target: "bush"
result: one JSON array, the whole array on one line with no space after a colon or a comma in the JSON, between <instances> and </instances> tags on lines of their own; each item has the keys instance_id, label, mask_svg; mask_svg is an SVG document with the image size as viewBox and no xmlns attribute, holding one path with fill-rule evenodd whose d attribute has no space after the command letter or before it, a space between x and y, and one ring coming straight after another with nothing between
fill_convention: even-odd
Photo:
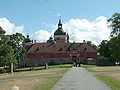
<instances>
[{"instance_id":1,"label":"bush","mask_svg":"<svg viewBox=\"0 0 120 90\"><path fill-rule=\"evenodd\" d=\"M6 70L4 68L0 68L0 73L6 73Z\"/></svg>"},{"instance_id":2,"label":"bush","mask_svg":"<svg viewBox=\"0 0 120 90\"><path fill-rule=\"evenodd\" d=\"M109 58L105 57L99 57L96 61L96 65L99 66L111 66L115 65L115 63L110 61Z\"/></svg>"}]
</instances>

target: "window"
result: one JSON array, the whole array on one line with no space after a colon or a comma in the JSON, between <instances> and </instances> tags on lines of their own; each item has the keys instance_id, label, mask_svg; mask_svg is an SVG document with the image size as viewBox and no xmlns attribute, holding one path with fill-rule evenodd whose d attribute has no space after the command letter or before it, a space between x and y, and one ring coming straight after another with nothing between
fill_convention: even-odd
<instances>
[{"instance_id":1,"label":"window","mask_svg":"<svg viewBox=\"0 0 120 90\"><path fill-rule=\"evenodd\" d=\"M59 37L56 39L59 40Z\"/></svg>"}]
</instances>

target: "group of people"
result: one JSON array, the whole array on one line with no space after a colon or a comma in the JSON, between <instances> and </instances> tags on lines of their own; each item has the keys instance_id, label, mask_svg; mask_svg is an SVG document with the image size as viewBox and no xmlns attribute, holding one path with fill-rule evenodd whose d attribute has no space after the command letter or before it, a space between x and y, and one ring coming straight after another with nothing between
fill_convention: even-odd
<instances>
[{"instance_id":1,"label":"group of people","mask_svg":"<svg viewBox=\"0 0 120 90\"><path fill-rule=\"evenodd\" d=\"M76 67L80 67L81 65L81 63L79 59L75 59L71 60L73 61L73 66Z\"/></svg>"},{"instance_id":2,"label":"group of people","mask_svg":"<svg viewBox=\"0 0 120 90\"><path fill-rule=\"evenodd\" d=\"M76 67L80 67L81 65L81 63L75 63L74 61L73 66Z\"/></svg>"}]
</instances>

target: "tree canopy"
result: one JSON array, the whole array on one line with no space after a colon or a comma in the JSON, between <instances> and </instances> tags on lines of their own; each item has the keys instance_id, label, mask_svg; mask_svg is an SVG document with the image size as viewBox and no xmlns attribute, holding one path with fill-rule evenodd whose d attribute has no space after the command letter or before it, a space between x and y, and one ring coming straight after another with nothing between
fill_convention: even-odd
<instances>
[{"instance_id":1,"label":"tree canopy","mask_svg":"<svg viewBox=\"0 0 120 90\"><path fill-rule=\"evenodd\" d=\"M11 64L9 63L14 63L15 65L16 61L16 58L15 57L13 48L8 44L9 38L6 36L2 36L1 39L0 52L0 66L8 66Z\"/></svg>"},{"instance_id":2,"label":"tree canopy","mask_svg":"<svg viewBox=\"0 0 120 90\"><path fill-rule=\"evenodd\" d=\"M108 41L109 45L109 51L110 49L111 57L110 58L115 61L118 62L120 62L120 34L119 36L111 38L109 42Z\"/></svg>"},{"instance_id":3,"label":"tree canopy","mask_svg":"<svg viewBox=\"0 0 120 90\"><path fill-rule=\"evenodd\" d=\"M108 21L110 24L110 29L112 30L111 33L111 39L109 41L109 49L111 53L111 59L116 60L114 61L120 62L120 13L115 13L115 15L114 13L110 19L108 19Z\"/></svg>"},{"instance_id":4,"label":"tree canopy","mask_svg":"<svg viewBox=\"0 0 120 90\"><path fill-rule=\"evenodd\" d=\"M120 13L117 13L113 14L111 18L108 19L109 27L111 31L110 37L111 36L110 40L106 41L108 40L103 40L99 46L99 52L102 57L110 58L109 59L109 61L115 62L119 62L120 64Z\"/></svg>"},{"instance_id":5,"label":"tree canopy","mask_svg":"<svg viewBox=\"0 0 120 90\"><path fill-rule=\"evenodd\" d=\"M14 50L14 54L16 58L18 64L19 66L20 61L22 61L24 59L26 50L25 47L25 43L24 42L25 38L22 34L18 33L15 34L7 36L10 38L10 39L8 43L11 45Z\"/></svg>"},{"instance_id":6,"label":"tree canopy","mask_svg":"<svg viewBox=\"0 0 120 90\"><path fill-rule=\"evenodd\" d=\"M3 35L6 33L0 32L1 36L0 39L1 37L0 42L0 66L9 66L10 63L13 63L18 65L19 67L19 62L23 60L25 56L26 49L25 48L25 41L24 43L25 38L22 34L18 33L10 35ZM2 32L2 27L1 30Z\"/></svg>"},{"instance_id":7,"label":"tree canopy","mask_svg":"<svg viewBox=\"0 0 120 90\"><path fill-rule=\"evenodd\" d=\"M0 26L0 35L7 33L4 31L6 30L3 30Z\"/></svg>"},{"instance_id":8,"label":"tree canopy","mask_svg":"<svg viewBox=\"0 0 120 90\"><path fill-rule=\"evenodd\" d=\"M112 31L111 32L111 36L116 36L120 35L120 13L117 13L113 14L111 18L108 19L108 23L110 23L110 25L109 26Z\"/></svg>"},{"instance_id":9,"label":"tree canopy","mask_svg":"<svg viewBox=\"0 0 120 90\"><path fill-rule=\"evenodd\" d=\"M110 56L109 45L107 40L103 40L99 46L99 50L98 50L101 56L105 57L109 57Z\"/></svg>"}]
</instances>

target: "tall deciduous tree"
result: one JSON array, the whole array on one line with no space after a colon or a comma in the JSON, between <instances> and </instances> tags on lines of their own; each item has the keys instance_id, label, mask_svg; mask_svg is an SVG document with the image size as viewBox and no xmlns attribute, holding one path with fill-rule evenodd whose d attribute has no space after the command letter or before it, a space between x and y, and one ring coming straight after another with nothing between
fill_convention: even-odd
<instances>
[{"instance_id":1,"label":"tall deciduous tree","mask_svg":"<svg viewBox=\"0 0 120 90\"><path fill-rule=\"evenodd\" d=\"M2 43L0 49L0 66L10 66L11 63L16 63L16 59L14 54L14 50L12 48L8 43L8 39L9 40L7 36L2 36L1 41Z\"/></svg>"},{"instance_id":2,"label":"tall deciduous tree","mask_svg":"<svg viewBox=\"0 0 120 90\"><path fill-rule=\"evenodd\" d=\"M99 46L99 50L98 50L100 54L100 56L107 57L109 58L110 57L110 53L108 41L107 40L103 40Z\"/></svg>"},{"instance_id":3,"label":"tall deciduous tree","mask_svg":"<svg viewBox=\"0 0 120 90\"><path fill-rule=\"evenodd\" d=\"M111 53L111 56L110 56L112 60L117 61L115 62L120 62L120 35L119 35L116 37L111 38L111 40L109 42L109 49Z\"/></svg>"},{"instance_id":4,"label":"tall deciduous tree","mask_svg":"<svg viewBox=\"0 0 120 90\"><path fill-rule=\"evenodd\" d=\"M112 30L111 32L111 36L116 36L120 35L120 13L115 13L115 15L114 13L110 19L108 19L108 22L111 24L109 25L111 30Z\"/></svg>"},{"instance_id":5,"label":"tall deciduous tree","mask_svg":"<svg viewBox=\"0 0 120 90\"><path fill-rule=\"evenodd\" d=\"M26 50L25 47L24 41L25 37L21 34L19 33L15 33L17 34L9 35L10 40L9 43L12 47L14 49L14 53L16 57L18 65L19 66L21 60L23 60L25 55Z\"/></svg>"},{"instance_id":6,"label":"tall deciduous tree","mask_svg":"<svg viewBox=\"0 0 120 90\"><path fill-rule=\"evenodd\" d=\"M110 19L108 19L108 21L111 31L111 38L108 43L109 43L109 48L110 54L111 52L110 58L116 62L120 62L120 13L115 13L115 15L114 13Z\"/></svg>"}]
</instances>

